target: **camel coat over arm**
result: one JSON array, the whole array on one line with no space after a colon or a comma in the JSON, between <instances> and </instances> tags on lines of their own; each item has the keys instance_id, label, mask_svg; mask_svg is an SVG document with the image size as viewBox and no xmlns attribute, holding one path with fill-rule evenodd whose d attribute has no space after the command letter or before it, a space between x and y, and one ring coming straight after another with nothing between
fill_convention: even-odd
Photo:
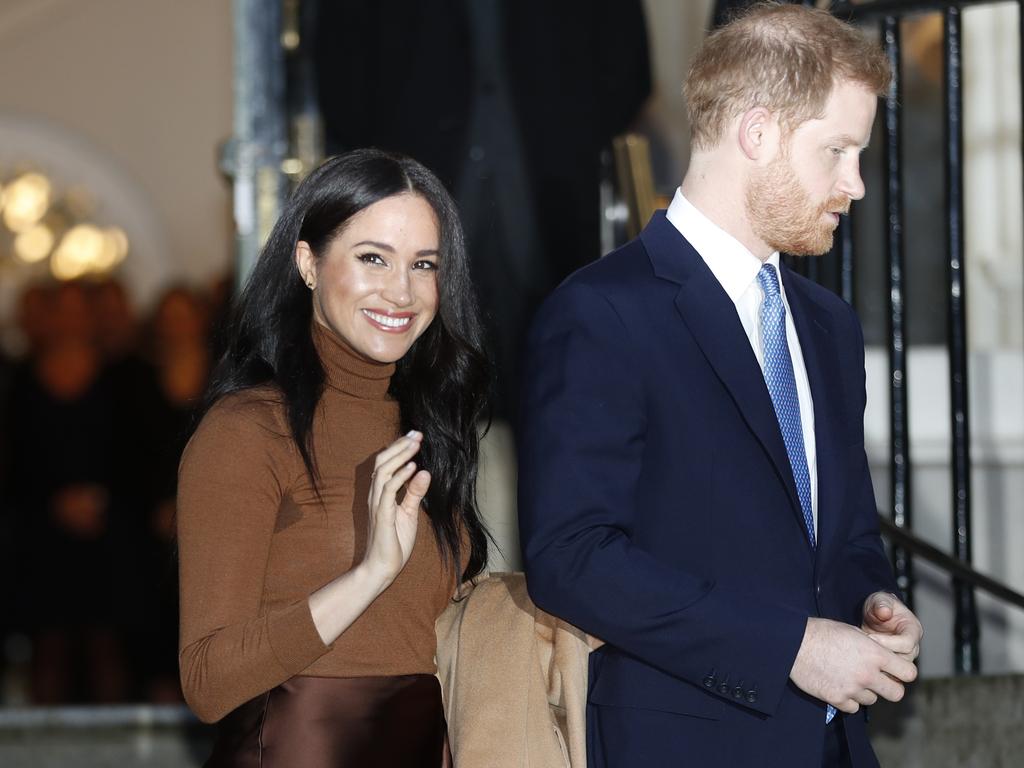
<instances>
[{"instance_id":1,"label":"camel coat over arm","mask_svg":"<svg viewBox=\"0 0 1024 768\"><path fill-rule=\"evenodd\" d=\"M578 629L538 609L529 598L524 575L520 573L493 574L476 584L463 586L464 597L452 603L437 621L437 660L453 757L458 768L586 768L585 722L588 658L591 649L601 644Z\"/></svg>"}]
</instances>

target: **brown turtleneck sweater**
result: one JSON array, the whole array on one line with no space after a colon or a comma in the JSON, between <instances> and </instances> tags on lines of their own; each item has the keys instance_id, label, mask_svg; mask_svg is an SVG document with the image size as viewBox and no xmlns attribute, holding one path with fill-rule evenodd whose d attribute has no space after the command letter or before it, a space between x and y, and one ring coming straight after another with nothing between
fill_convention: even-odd
<instances>
[{"instance_id":1,"label":"brown turtleneck sweater","mask_svg":"<svg viewBox=\"0 0 1024 768\"><path fill-rule=\"evenodd\" d=\"M203 721L216 721L241 704L296 675L343 677L435 673L435 622L453 592L452 573L443 567L429 520L423 512L410 561L388 589L329 647L322 643L308 607L309 595L363 560L367 538L367 495L375 456L398 437L399 411L386 392L395 366L366 362L331 332L314 323L314 339L326 372L327 384L313 422L315 458L320 475L321 505L289 431L280 395L271 387L249 390L226 397L207 413L186 449L180 466L177 508L181 593L180 662L182 687L189 705Z\"/></svg>"}]
</instances>

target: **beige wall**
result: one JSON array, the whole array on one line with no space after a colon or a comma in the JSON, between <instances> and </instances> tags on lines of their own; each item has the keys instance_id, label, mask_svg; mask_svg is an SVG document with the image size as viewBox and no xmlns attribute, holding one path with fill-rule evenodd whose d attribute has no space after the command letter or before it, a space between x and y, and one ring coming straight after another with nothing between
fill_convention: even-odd
<instances>
[{"instance_id":1,"label":"beige wall","mask_svg":"<svg viewBox=\"0 0 1024 768\"><path fill-rule=\"evenodd\" d=\"M122 180L121 198L131 197L132 206L117 203L118 194L100 201L105 224L119 224L118 218L138 219L121 224L129 231L147 229L132 240L156 253L135 253L135 265L125 264L125 278L138 299L148 300L165 284L176 281L202 283L226 270L231 258L230 190L217 169L217 146L231 132L231 0L2 0L0 14L0 129L6 121L34 123L50 144L65 140L75 157L89 156L91 166L105 165L105 177ZM90 184L90 178L76 178L63 181ZM34 160L53 163L53 157Z\"/></svg>"}]
</instances>

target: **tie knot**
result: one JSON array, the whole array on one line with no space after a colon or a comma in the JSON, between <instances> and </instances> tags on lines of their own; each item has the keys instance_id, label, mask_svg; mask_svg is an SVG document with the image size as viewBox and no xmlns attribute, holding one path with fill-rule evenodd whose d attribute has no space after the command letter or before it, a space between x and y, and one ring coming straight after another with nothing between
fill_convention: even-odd
<instances>
[{"instance_id":1,"label":"tie knot","mask_svg":"<svg viewBox=\"0 0 1024 768\"><path fill-rule=\"evenodd\" d=\"M766 298L772 298L780 294L778 278L775 268L772 264L765 263L760 270L757 276L758 281L761 286Z\"/></svg>"}]
</instances>

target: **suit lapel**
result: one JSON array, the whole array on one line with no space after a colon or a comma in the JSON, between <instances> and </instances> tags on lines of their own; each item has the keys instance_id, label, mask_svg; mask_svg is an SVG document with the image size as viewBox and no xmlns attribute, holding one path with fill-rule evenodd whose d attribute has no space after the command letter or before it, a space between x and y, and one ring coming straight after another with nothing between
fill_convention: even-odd
<instances>
[{"instance_id":1,"label":"suit lapel","mask_svg":"<svg viewBox=\"0 0 1024 768\"><path fill-rule=\"evenodd\" d=\"M803 530L802 515L791 469L774 409L759 365L732 302L700 256L667 219L660 210L640 235L658 277L678 283L680 287L675 299L676 308L708 362L731 396L747 424L766 452L787 492L793 512Z\"/></svg>"},{"instance_id":2,"label":"suit lapel","mask_svg":"<svg viewBox=\"0 0 1024 768\"><path fill-rule=\"evenodd\" d=\"M817 552L819 562L825 559L828 551L836 540L842 497L844 492L840 438L842 425L838 422L842 407L842 383L839 379L839 366L832 329L831 316L807 295L790 270L783 268L781 272L796 331L799 338L812 396L814 413L818 500Z\"/></svg>"}]
</instances>

